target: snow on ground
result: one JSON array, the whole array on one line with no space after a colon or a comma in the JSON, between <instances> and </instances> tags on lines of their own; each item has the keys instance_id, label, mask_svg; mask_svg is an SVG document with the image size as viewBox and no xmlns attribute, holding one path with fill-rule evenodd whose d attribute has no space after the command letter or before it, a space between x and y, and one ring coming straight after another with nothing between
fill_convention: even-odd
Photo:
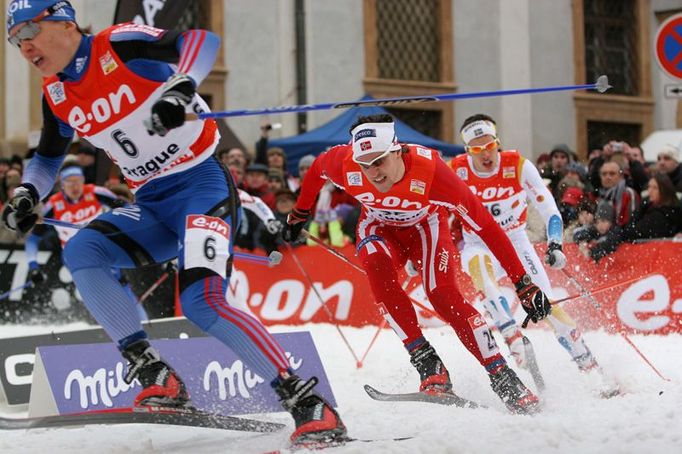
<instances>
[{"instance_id":1,"label":"snow on ground","mask_svg":"<svg viewBox=\"0 0 682 454\"><path fill-rule=\"evenodd\" d=\"M370 444L356 443L324 451L331 453L520 453L593 453L682 452L682 401L680 355L682 348L682 335L658 336L630 336L634 342L671 383L662 381L621 337L598 332L585 333L585 339L605 370L616 377L628 393L606 401L592 395L589 379L580 373L549 331L530 330L526 333L533 343L548 388L541 397L545 409L537 417L509 415L489 387L486 374L447 327L425 329L426 337L434 344L450 371L458 394L485 404L490 408L473 410L417 403L384 403L371 400L361 387L366 383L388 392L412 392L418 387L418 376L396 336L384 329L362 368L358 368L333 325L311 325L304 328L277 327L273 331L308 329L312 332L339 404L339 409L351 436L358 438L385 439L396 437L415 437L405 441L378 441ZM224 452L257 453L286 448L289 430L275 434L251 434L204 429L140 425L128 425L7 432L0 434L0 453L31 453L45 451L52 453L209 453ZM374 326L361 329L341 328L358 355L363 353L375 331ZM0 329L2 337L48 332L62 327L4 327ZM287 414L281 413L258 418L293 424ZM522 371L520 376L528 385L532 382L529 375ZM18 417L23 415L0 410L2 416Z\"/></svg>"}]
</instances>

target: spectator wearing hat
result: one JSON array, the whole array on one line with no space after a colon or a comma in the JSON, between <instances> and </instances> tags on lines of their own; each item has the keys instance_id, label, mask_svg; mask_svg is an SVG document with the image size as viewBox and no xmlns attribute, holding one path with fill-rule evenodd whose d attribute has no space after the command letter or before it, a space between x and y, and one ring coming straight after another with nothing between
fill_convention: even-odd
<instances>
[{"instance_id":1,"label":"spectator wearing hat","mask_svg":"<svg viewBox=\"0 0 682 454\"><path fill-rule=\"evenodd\" d=\"M591 258L596 262L615 251L617 247L622 241L622 230L615 222L615 215L613 206L608 201L600 201L597 206L594 218L595 224L584 229L576 229L574 232L574 240L578 244L580 252L585 256Z\"/></svg>"},{"instance_id":2,"label":"spectator wearing hat","mask_svg":"<svg viewBox=\"0 0 682 454\"><path fill-rule=\"evenodd\" d=\"M633 219L624 230L624 240L629 241L658 238L667 238L672 237L682 230L682 207L676 193L675 188L667 174L658 171L650 180L648 184L648 196L634 215Z\"/></svg>"},{"instance_id":3,"label":"spectator wearing hat","mask_svg":"<svg viewBox=\"0 0 682 454\"><path fill-rule=\"evenodd\" d=\"M282 170L274 167L270 167L268 171L268 185L271 192L275 194L283 189L288 189L287 185L284 179L284 174Z\"/></svg>"},{"instance_id":4,"label":"spectator wearing hat","mask_svg":"<svg viewBox=\"0 0 682 454\"><path fill-rule=\"evenodd\" d=\"M246 192L261 199L273 210L275 203L275 195L269 190L268 180L269 170L267 166L257 163L255 163L248 166L246 169L244 184Z\"/></svg>"},{"instance_id":5,"label":"spectator wearing hat","mask_svg":"<svg viewBox=\"0 0 682 454\"><path fill-rule=\"evenodd\" d=\"M302 186L305 175L312 165L315 159L315 155L309 154L301 157L298 164L299 180L299 188L294 192L297 197L300 192L300 184Z\"/></svg>"},{"instance_id":6,"label":"spectator wearing hat","mask_svg":"<svg viewBox=\"0 0 682 454\"><path fill-rule=\"evenodd\" d=\"M558 186L561 179L565 176L566 168L572 159L572 152L566 144L557 144L552 149L550 153L550 162L543 168L539 171L543 179L550 179L549 188L555 199L559 199Z\"/></svg>"},{"instance_id":7,"label":"spectator wearing hat","mask_svg":"<svg viewBox=\"0 0 682 454\"><path fill-rule=\"evenodd\" d=\"M657 158L657 170L667 174L671 180L677 192L682 192L682 167L680 164L681 153L680 146L675 146L667 142L659 152Z\"/></svg>"},{"instance_id":8,"label":"spectator wearing hat","mask_svg":"<svg viewBox=\"0 0 682 454\"><path fill-rule=\"evenodd\" d=\"M622 228L630 222L635 211L639 207L640 201L640 195L632 188L626 185L622 168L615 160L611 160L604 163L600 169L601 188L599 191L600 198L610 203L615 211L615 223Z\"/></svg>"},{"instance_id":9,"label":"spectator wearing hat","mask_svg":"<svg viewBox=\"0 0 682 454\"><path fill-rule=\"evenodd\" d=\"M577 206L577 218L567 225L564 230L564 243L574 242L575 232L585 230L594 225L594 217L596 209L596 202L588 197L583 196Z\"/></svg>"}]
</instances>

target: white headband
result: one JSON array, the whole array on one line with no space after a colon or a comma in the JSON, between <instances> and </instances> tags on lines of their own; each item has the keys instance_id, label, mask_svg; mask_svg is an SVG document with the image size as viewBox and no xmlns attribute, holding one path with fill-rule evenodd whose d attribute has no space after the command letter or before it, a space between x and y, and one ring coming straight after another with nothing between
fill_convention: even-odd
<instances>
[{"instance_id":1,"label":"white headband","mask_svg":"<svg viewBox=\"0 0 682 454\"><path fill-rule=\"evenodd\" d=\"M472 140L476 138L481 136L490 135L496 138L497 136L496 127L492 122L484 120L478 120L466 126L461 132L461 136L465 144L467 144Z\"/></svg>"},{"instance_id":2,"label":"white headband","mask_svg":"<svg viewBox=\"0 0 682 454\"><path fill-rule=\"evenodd\" d=\"M385 156L390 152L400 150L401 147L397 140L393 122L389 123L366 123L359 125L351 131L352 138L351 140L353 152L353 160L359 163L368 165L377 160ZM380 152L382 153L377 156L370 162L358 161L358 159L369 154Z\"/></svg>"}]
</instances>

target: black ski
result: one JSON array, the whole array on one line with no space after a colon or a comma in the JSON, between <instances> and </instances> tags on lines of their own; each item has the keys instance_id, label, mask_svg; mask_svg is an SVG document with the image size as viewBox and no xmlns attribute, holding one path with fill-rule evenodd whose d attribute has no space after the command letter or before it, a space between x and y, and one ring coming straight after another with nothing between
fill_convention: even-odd
<instances>
[{"instance_id":1,"label":"black ski","mask_svg":"<svg viewBox=\"0 0 682 454\"><path fill-rule=\"evenodd\" d=\"M527 337L523 336L522 339L524 346L528 368L529 371L536 386L538 392L544 391L545 387L545 383L536 360L536 357L532 345Z\"/></svg>"},{"instance_id":2,"label":"black ski","mask_svg":"<svg viewBox=\"0 0 682 454\"><path fill-rule=\"evenodd\" d=\"M354 443L366 443L389 442L396 442L410 440L415 437L376 438L378 439L363 439L347 437L342 439L330 441L312 441L291 446L287 448L270 451L264 454L283 454L294 453L303 450L310 451L314 451L343 446Z\"/></svg>"},{"instance_id":3,"label":"black ski","mask_svg":"<svg viewBox=\"0 0 682 454\"><path fill-rule=\"evenodd\" d=\"M251 432L277 432L286 426L284 424L262 421L238 417L209 413L190 408L142 407L128 407L115 409L95 410L71 414L26 418L6 418L0 417L0 430L10 430L44 428L56 428L73 426L123 424L157 424L187 426Z\"/></svg>"},{"instance_id":4,"label":"black ski","mask_svg":"<svg viewBox=\"0 0 682 454\"><path fill-rule=\"evenodd\" d=\"M393 402L424 402L450 406L452 405L463 408L478 408L483 406L475 402L458 396L454 394L431 395L422 392L404 393L384 393L368 385L364 385L364 389L371 398L378 401Z\"/></svg>"}]
</instances>

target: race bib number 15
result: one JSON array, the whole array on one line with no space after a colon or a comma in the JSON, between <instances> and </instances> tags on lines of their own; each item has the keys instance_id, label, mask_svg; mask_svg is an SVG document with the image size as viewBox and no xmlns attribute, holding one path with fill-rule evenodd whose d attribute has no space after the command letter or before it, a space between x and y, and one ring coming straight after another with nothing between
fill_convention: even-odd
<instances>
[{"instance_id":1,"label":"race bib number 15","mask_svg":"<svg viewBox=\"0 0 682 454\"><path fill-rule=\"evenodd\" d=\"M230 226L220 218L203 215L188 215L187 220L184 248L184 268L188 269L201 267L213 270L224 279L226 278L227 262L229 257L230 233Z\"/></svg>"}]
</instances>

